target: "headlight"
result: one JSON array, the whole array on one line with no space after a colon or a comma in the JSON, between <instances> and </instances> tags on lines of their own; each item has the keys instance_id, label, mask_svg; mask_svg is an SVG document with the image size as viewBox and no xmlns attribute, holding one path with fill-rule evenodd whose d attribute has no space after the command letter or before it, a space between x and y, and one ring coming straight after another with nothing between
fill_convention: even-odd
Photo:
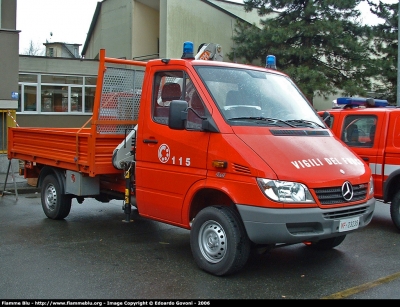
<instances>
[{"instance_id":1,"label":"headlight","mask_svg":"<svg viewBox=\"0 0 400 307\"><path fill-rule=\"evenodd\" d=\"M306 186L300 183L284 181L274 180L262 178L257 178L257 182L262 192L270 199L274 201L289 203L315 203L315 202L310 192Z\"/></svg>"},{"instance_id":2,"label":"headlight","mask_svg":"<svg viewBox=\"0 0 400 307\"><path fill-rule=\"evenodd\" d=\"M369 195L372 196L374 195L374 183L372 175L370 178L369 185Z\"/></svg>"}]
</instances>

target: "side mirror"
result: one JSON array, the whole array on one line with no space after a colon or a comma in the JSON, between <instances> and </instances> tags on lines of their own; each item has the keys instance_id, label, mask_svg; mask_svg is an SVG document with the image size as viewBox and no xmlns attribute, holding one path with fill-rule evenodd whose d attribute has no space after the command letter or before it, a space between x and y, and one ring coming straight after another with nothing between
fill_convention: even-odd
<instances>
[{"instance_id":1,"label":"side mirror","mask_svg":"<svg viewBox=\"0 0 400 307\"><path fill-rule=\"evenodd\" d=\"M185 123L187 119L187 116L188 102L184 100L174 100L170 102L169 111L169 119L168 124L169 128L177 130L181 130L185 129Z\"/></svg>"},{"instance_id":2,"label":"side mirror","mask_svg":"<svg viewBox=\"0 0 400 307\"><path fill-rule=\"evenodd\" d=\"M331 116L329 112L325 111L322 116L322 120L325 122L328 127L331 127Z\"/></svg>"}]
</instances>

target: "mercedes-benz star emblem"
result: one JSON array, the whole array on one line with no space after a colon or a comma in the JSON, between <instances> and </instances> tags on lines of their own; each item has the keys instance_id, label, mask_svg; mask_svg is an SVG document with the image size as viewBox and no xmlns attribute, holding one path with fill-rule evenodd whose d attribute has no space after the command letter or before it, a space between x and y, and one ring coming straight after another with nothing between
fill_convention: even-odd
<instances>
[{"instance_id":1,"label":"mercedes-benz star emblem","mask_svg":"<svg viewBox=\"0 0 400 307\"><path fill-rule=\"evenodd\" d=\"M343 183L341 190L342 190L342 194L343 198L347 201L350 201L353 197L353 187L350 182L347 181Z\"/></svg>"}]
</instances>

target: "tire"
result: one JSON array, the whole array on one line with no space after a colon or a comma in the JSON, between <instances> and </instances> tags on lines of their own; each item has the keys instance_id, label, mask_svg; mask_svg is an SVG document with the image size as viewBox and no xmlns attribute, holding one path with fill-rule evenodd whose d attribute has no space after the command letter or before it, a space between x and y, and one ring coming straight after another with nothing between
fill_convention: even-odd
<instances>
[{"instance_id":1,"label":"tire","mask_svg":"<svg viewBox=\"0 0 400 307\"><path fill-rule=\"evenodd\" d=\"M62 194L61 186L56 176L52 174L45 176L42 184L41 193L41 201L43 210L46 216L51 219L58 220L63 219L68 216L71 208L72 197Z\"/></svg>"},{"instance_id":2,"label":"tire","mask_svg":"<svg viewBox=\"0 0 400 307\"><path fill-rule=\"evenodd\" d=\"M250 251L250 241L248 237L243 224L238 213L231 208L223 206L211 206L200 211L194 220L190 234L190 243L193 256L198 266L203 270L217 276L224 276L232 274L240 270L246 263L249 257Z\"/></svg>"},{"instance_id":3,"label":"tire","mask_svg":"<svg viewBox=\"0 0 400 307\"><path fill-rule=\"evenodd\" d=\"M343 242L346 236L347 235L342 235L340 236L321 240L310 245L307 246L311 246L309 247L314 248L320 250L327 250L335 248L337 246Z\"/></svg>"},{"instance_id":4,"label":"tire","mask_svg":"<svg viewBox=\"0 0 400 307\"><path fill-rule=\"evenodd\" d=\"M394 224L399 231L400 229L400 192L397 192L392 201L390 207L390 212L391 218Z\"/></svg>"}]
</instances>

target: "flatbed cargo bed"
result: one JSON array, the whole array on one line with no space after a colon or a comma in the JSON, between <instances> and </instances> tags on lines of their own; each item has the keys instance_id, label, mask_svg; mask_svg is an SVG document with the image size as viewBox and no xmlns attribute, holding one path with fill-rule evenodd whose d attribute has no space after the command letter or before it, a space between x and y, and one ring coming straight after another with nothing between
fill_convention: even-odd
<instances>
[{"instance_id":1,"label":"flatbed cargo bed","mask_svg":"<svg viewBox=\"0 0 400 307\"><path fill-rule=\"evenodd\" d=\"M124 134L97 134L95 138L90 128L50 128L16 127L9 130L9 158L24 160L75 171L88 174L90 176L94 176L98 175L120 173L121 171L114 168L111 160L113 151L118 144L122 142L124 138Z\"/></svg>"}]
</instances>

